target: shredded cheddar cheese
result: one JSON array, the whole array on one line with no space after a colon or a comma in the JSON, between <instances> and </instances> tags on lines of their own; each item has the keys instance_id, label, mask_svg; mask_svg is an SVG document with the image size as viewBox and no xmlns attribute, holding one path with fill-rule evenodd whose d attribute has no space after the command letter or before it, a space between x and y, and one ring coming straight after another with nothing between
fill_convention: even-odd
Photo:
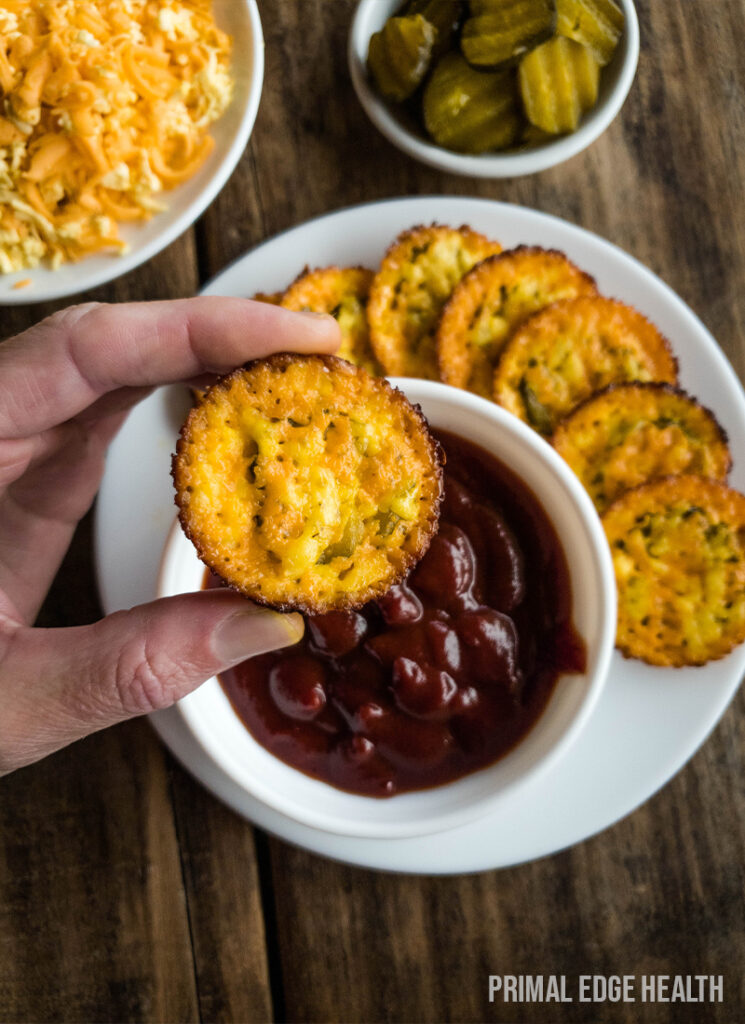
<instances>
[{"instance_id":1,"label":"shredded cheddar cheese","mask_svg":"<svg viewBox=\"0 0 745 1024\"><path fill-rule=\"evenodd\" d=\"M210 0L0 0L0 272L6 273L47 263L53 267L99 250L122 251L127 247L119 234L119 223L141 220L164 208L156 194L178 185L194 174L214 145L207 127L224 112L233 94L229 67L231 39L214 24Z\"/></svg>"}]
</instances>

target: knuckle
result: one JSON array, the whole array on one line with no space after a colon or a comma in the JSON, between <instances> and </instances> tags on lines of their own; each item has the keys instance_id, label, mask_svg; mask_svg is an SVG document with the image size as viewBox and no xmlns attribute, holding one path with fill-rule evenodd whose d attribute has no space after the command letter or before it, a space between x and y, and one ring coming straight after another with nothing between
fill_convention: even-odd
<instances>
[{"instance_id":1,"label":"knuckle","mask_svg":"<svg viewBox=\"0 0 745 1024\"><path fill-rule=\"evenodd\" d=\"M0 486L4 486L18 479L26 471L32 458L33 452L33 445L27 439L13 440L0 439Z\"/></svg>"},{"instance_id":2,"label":"knuckle","mask_svg":"<svg viewBox=\"0 0 745 1024\"><path fill-rule=\"evenodd\" d=\"M61 329L68 329L78 324L80 320L87 316L93 312L105 308L105 304L93 301L93 302L80 303L69 306L52 314L42 322L43 326L53 328L55 332Z\"/></svg>"},{"instance_id":3,"label":"knuckle","mask_svg":"<svg viewBox=\"0 0 745 1024\"><path fill-rule=\"evenodd\" d=\"M127 643L119 653L115 662L113 684L117 699L126 715L137 715L163 709L173 704L180 694L178 690L179 668L168 654L158 649L145 636Z\"/></svg>"}]
</instances>

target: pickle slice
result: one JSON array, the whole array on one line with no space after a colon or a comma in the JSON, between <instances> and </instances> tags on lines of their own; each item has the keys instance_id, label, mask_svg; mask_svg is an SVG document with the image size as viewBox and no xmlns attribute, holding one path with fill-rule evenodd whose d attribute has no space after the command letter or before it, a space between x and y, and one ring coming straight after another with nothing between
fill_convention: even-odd
<instances>
[{"instance_id":1,"label":"pickle slice","mask_svg":"<svg viewBox=\"0 0 745 1024\"><path fill-rule=\"evenodd\" d=\"M553 135L576 131L582 114L594 106L598 96L599 64L588 48L564 37L558 36L538 47L521 60L518 72L520 91L526 116L533 125Z\"/></svg>"},{"instance_id":2,"label":"pickle slice","mask_svg":"<svg viewBox=\"0 0 745 1024\"><path fill-rule=\"evenodd\" d=\"M523 126L519 142L524 146L529 147L533 147L544 144L554 139L554 135L545 131L526 121Z\"/></svg>"},{"instance_id":3,"label":"pickle slice","mask_svg":"<svg viewBox=\"0 0 745 1024\"><path fill-rule=\"evenodd\" d=\"M449 50L452 39L461 17L463 6L462 0L411 0L406 10L406 14L420 14L436 28L437 35L433 50L433 60Z\"/></svg>"},{"instance_id":4,"label":"pickle slice","mask_svg":"<svg viewBox=\"0 0 745 1024\"><path fill-rule=\"evenodd\" d=\"M612 0L556 0L557 12L556 32L587 47L602 67L612 59L615 49L624 27L624 15L622 9Z\"/></svg>"},{"instance_id":5,"label":"pickle slice","mask_svg":"<svg viewBox=\"0 0 745 1024\"><path fill-rule=\"evenodd\" d=\"M515 78L511 71L490 73L474 71L460 54L451 51L439 61L425 87L423 98L424 123L427 131L438 145L461 152L475 154L504 148L513 144L518 136L522 123L517 104Z\"/></svg>"},{"instance_id":6,"label":"pickle slice","mask_svg":"<svg viewBox=\"0 0 745 1024\"><path fill-rule=\"evenodd\" d=\"M472 66L483 69L496 69L516 61L522 56L543 42L551 38L556 28L556 0L478 0L471 3L471 16L464 24L461 39L461 49L466 59Z\"/></svg>"},{"instance_id":7,"label":"pickle slice","mask_svg":"<svg viewBox=\"0 0 745 1024\"><path fill-rule=\"evenodd\" d=\"M415 91L423 79L429 67L438 30L421 13L408 16L389 18L381 30L370 37L367 62L369 70L381 95L397 102L405 100Z\"/></svg>"}]
</instances>

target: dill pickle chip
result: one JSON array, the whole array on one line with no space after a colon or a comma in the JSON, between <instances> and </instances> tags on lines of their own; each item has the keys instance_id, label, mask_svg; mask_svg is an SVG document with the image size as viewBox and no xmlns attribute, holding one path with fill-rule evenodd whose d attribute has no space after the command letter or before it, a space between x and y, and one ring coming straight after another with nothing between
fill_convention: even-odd
<instances>
[{"instance_id":1,"label":"dill pickle chip","mask_svg":"<svg viewBox=\"0 0 745 1024\"><path fill-rule=\"evenodd\" d=\"M532 147L544 144L555 139L554 135L545 131L526 121L523 127L520 137L520 143L527 147Z\"/></svg>"},{"instance_id":2,"label":"dill pickle chip","mask_svg":"<svg viewBox=\"0 0 745 1024\"><path fill-rule=\"evenodd\" d=\"M483 69L495 69L515 62L522 56L554 35L556 24L556 0L480 0L471 4L471 15L464 24L461 39L461 51L471 66Z\"/></svg>"},{"instance_id":3,"label":"dill pickle chip","mask_svg":"<svg viewBox=\"0 0 745 1024\"><path fill-rule=\"evenodd\" d=\"M395 101L403 101L413 94L423 79L430 65L433 49L437 36L437 29L421 13L409 16L388 18L382 30L370 37L367 62L369 70L382 96Z\"/></svg>"},{"instance_id":4,"label":"dill pickle chip","mask_svg":"<svg viewBox=\"0 0 745 1024\"><path fill-rule=\"evenodd\" d=\"M518 110L514 75L511 71L490 73L474 71L460 54L452 51L439 61L425 87L423 99L424 122L427 131L437 144L449 149L472 154L505 148L515 142L521 129L522 121Z\"/></svg>"},{"instance_id":5,"label":"dill pickle chip","mask_svg":"<svg viewBox=\"0 0 745 1024\"><path fill-rule=\"evenodd\" d=\"M594 106L598 96L599 64L588 48L558 35L535 49L521 60L518 71L520 91L526 116L533 125L553 135L575 131L582 115Z\"/></svg>"},{"instance_id":6,"label":"dill pickle chip","mask_svg":"<svg viewBox=\"0 0 745 1024\"><path fill-rule=\"evenodd\" d=\"M439 57L448 50L461 17L463 6L462 0L411 0L405 11L409 15L420 14L435 27L437 35L433 50L433 59Z\"/></svg>"},{"instance_id":7,"label":"dill pickle chip","mask_svg":"<svg viewBox=\"0 0 745 1024\"><path fill-rule=\"evenodd\" d=\"M557 12L556 32L587 47L602 67L612 59L615 49L624 27L624 15L622 9L612 0L556 0Z\"/></svg>"}]
</instances>

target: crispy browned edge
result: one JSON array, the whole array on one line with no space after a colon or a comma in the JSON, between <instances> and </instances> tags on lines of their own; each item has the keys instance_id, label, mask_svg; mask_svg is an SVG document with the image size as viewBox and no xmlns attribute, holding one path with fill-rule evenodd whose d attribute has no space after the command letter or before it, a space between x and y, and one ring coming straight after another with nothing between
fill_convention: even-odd
<instances>
[{"instance_id":1,"label":"crispy browned edge","mask_svg":"<svg viewBox=\"0 0 745 1024\"><path fill-rule=\"evenodd\" d=\"M361 264L347 265L332 264L324 266L311 267L308 263L287 286L281 293L277 293L281 295L280 305L282 300L291 289L305 278L315 274L332 271L341 273L352 270L357 271L365 271L374 274L378 272Z\"/></svg>"},{"instance_id":2,"label":"crispy browned edge","mask_svg":"<svg viewBox=\"0 0 745 1024\"><path fill-rule=\"evenodd\" d=\"M672 363L676 381L679 376L679 361L667 336L662 333L655 323L638 310L635 306L613 297L604 295L598 291L598 297L625 307L640 317L656 331ZM629 384L667 384L667 382L643 382L626 381L609 385L587 397L560 421L557 427L590 401L610 388L625 386ZM528 327L531 321L547 312L560 303L575 301L574 299L566 299L557 301L537 311L529 317L521 324L519 329ZM501 361L505 354L512 339L513 335L499 354L495 368L495 390L497 373ZM685 392L678 388L679 391L687 397L692 397ZM587 274L593 281L597 285L596 281L591 275ZM675 388L678 385L667 385ZM559 250L550 250L557 253Z\"/></svg>"},{"instance_id":3,"label":"crispy browned edge","mask_svg":"<svg viewBox=\"0 0 745 1024\"><path fill-rule=\"evenodd\" d=\"M557 433L561 429L568 428L571 420L587 406L596 400L611 392L634 390L650 390L664 391L690 401L710 417L715 427L720 441L727 451L728 457L727 476L731 470L733 462L727 433L718 420L712 410L705 406L684 389L666 382L656 381L627 381L609 385L587 397L559 422L549 440L552 444ZM671 355L675 362L677 371L677 357Z\"/></svg>"},{"instance_id":4,"label":"crispy browned edge","mask_svg":"<svg viewBox=\"0 0 745 1024\"><path fill-rule=\"evenodd\" d=\"M595 278L569 258L565 252L559 249L525 244L521 244L510 249L504 249L500 252L487 257L472 267L459 281L444 304L440 312L435 329L437 363L440 380L444 380L440 349L440 328L447 308L455 298L458 290L476 270L488 263L492 263L519 253L526 252L533 254L547 254L558 255L566 260L596 288L597 294L601 294L597 288L597 282ZM551 303L531 315L536 316L555 303ZM527 323L531 317L527 317L523 323ZM510 342L508 337L505 347ZM494 370L501 356L501 352Z\"/></svg>"},{"instance_id":5,"label":"crispy browned edge","mask_svg":"<svg viewBox=\"0 0 745 1024\"><path fill-rule=\"evenodd\" d=\"M696 474L671 474L652 481L647 482L620 494L608 507L600 518L602 522L612 509L624 502L632 495L641 492L676 483L682 480L691 482L696 481L705 489L712 488L733 491L743 497L742 493L731 487L725 482L702 477ZM714 661L718 661L728 656L735 647L739 646L742 641L733 640L729 648L721 653L702 660L690 660L664 663L659 661L654 661L640 654L634 654L624 646L620 644L616 638L616 649L628 660L642 661L655 667L673 668L690 667L700 667ZM696 500L700 500L700 496L696 496Z\"/></svg>"},{"instance_id":6,"label":"crispy browned edge","mask_svg":"<svg viewBox=\"0 0 745 1024\"><path fill-rule=\"evenodd\" d=\"M291 353L278 353L248 362L215 382L192 408L180 430L175 452L172 457L171 474L176 491L174 500L179 510L178 518L184 533L193 544L200 559L221 581L225 587L243 595L256 603L281 612L297 611L311 616L334 610L354 610L386 593L390 588L403 580L426 553L439 527L440 508L444 493L444 467L446 459L444 450L432 433L419 404L411 403L402 391L392 385L384 378L372 377L363 369L332 355L318 354L299 355ZM416 424L428 440L439 491L428 515L419 550L405 555L401 572L386 585L371 586L355 600L329 606L319 606L300 600L280 602L270 602L261 594L242 588L223 579L219 572L206 560L197 538L192 534L187 513L179 500L182 487L180 480L181 457L185 454L187 434L192 420L201 404L214 389L228 390L233 380L260 364L267 364L279 370L296 361L321 361L332 371L340 370L344 373L366 374L383 390L388 392L393 400L409 407Z\"/></svg>"},{"instance_id":7,"label":"crispy browned edge","mask_svg":"<svg viewBox=\"0 0 745 1024\"><path fill-rule=\"evenodd\" d=\"M394 254L395 250L407 243L415 236L424 231L444 229L457 232L465 232L479 236L489 242L501 245L496 239L492 239L465 223L456 227L433 220L430 224L421 223L402 230L388 245L376 273L380 272L385 262ZM493 255L502 255L498 253Z\"/></svg>"},{"instance_id":8,"label":"crispy browned edge","mask_svg":"<svg viewBox=\"0 0 745 1024\"><path fill-rule=\"evenodd\" d=\"M433 229L445 229L477 235L491 243L501 246L499 241L483 234L469 225L464 223L456 227L433 220L430 224L417 224L401 231L389 244L380 262L371 286L370 293L372 298L375 285L375 280L382 271L385 264L394 254L398 248L410 242L413 237L424 231L429 231ZM376 347L373 337L375 332L371 328L370 333L371 347L379 364L385 368L384 363ZM435 326L435 336L439 323L439 316ZM502 251L493 255L495 256L502 255ZM407 261L399 259L399 264ZM491 256L486 259L495 258ZM370 325L368 314L368 324Z\"/></svg>"}]
</instances>

